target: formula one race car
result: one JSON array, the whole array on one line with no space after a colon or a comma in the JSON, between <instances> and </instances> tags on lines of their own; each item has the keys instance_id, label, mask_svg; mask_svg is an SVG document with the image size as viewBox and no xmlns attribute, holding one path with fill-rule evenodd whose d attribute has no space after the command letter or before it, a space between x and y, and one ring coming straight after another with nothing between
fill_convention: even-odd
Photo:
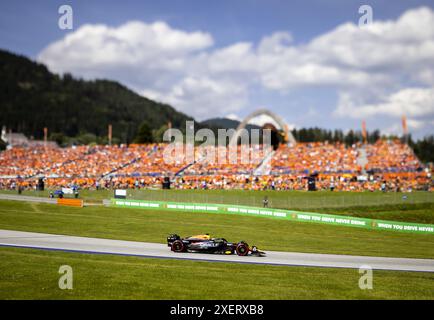
<instances>
[{"instance_id":1,"label":"formula one race car","mask_svg":"<svg viewBox=\"0 0 434 320\"><path fill-rule=\"evenodd\" d=\"M176 234L172 234L167 237L167 243L173 252L198 252L203 253L236 254L240 256L247 256L248 254L256 256L265 256L265 252L259 251L256 246L249 247L247 243L243 241L236 243L231 243L223 238L211 238L209 234L192 236L183 238Z\"/></svg>"}]
</instances>

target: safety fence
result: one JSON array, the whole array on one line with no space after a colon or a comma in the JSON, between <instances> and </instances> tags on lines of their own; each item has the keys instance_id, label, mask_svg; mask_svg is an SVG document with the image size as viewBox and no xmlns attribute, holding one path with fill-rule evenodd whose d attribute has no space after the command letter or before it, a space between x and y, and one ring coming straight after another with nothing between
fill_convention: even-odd
<instances>
[{"instance_id":1,"label":"safety fence","mask_svg":"<svg viewBox=\"0 0 434 320\"><path fill-rule=\"evenodd\" d=\"M258 207L262 206L264 196L267 196L270 207L284 209L290 209L302 211L310 211L314 212L319 208L325 209L359 207L374 207L390 205L397 205L404 206L434 204L434 192L421 191L404 193L400 192L337 192L321 191L315 192L293 191L263 191L219 190L163 190L141 189L127 189L127 195L128 199L169 202L210 203L214 203L244 206L253 206ZM108 199L113 197L113 190L98 190L100 191L79 190L79 198L85 199L85 205L89 202L101 202L102 199ZM44 191L24 191L22 196L31 196L44 198L48 199L49 191L55 190L48 190ZM0 190L0 196L6 194L18 196L16 191L12 191Z\"/></svg>"},{"instance_id":2,"label":"safety fence","mask_svg":"<svg viewBox=\"0 0 434 320\"><path fill-rule=\"evenodd\" d=\"M231 214L238 215L255 216L304 222L309 222L362 228L376 230L384 230L425 234L434 234L434 225L405 222L380 220L337 215L313 213L271 208L266 208L220 204L196 203L151 201L135 200L111 199L111 205L121 207L160 210L174 211L203 212L221 214Z\"/></svg>"},{"instance_id":3,"label":"safety fence","mask_svg":"<svg viewBox=\"0 0 434 320\"><path fill-rule=\"evenodd\" d=\"M314 211L318 208L345 208L359 206L409 205L420 204L434 203L434 193L421 191L404 193L398 192L332 192L322 191L314 192L290 191L271 191L267 192L257 191L243 191L235 190L231 191L225 190L221 191L213 190L131 190L128 190L128 198L138 200L172 202L214 203L244 206L254 206L258 207L262 206L264 195L268 196L269 205L274 208L289 209L295 209L301 211Z\"/></svg>"}]
</instances>

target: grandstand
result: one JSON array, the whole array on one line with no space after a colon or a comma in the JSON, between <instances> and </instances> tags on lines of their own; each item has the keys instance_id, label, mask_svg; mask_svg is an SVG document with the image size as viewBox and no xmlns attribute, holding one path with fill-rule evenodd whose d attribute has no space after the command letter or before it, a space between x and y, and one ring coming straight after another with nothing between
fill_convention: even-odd
<instances>
[{"instance_id":1,"label":"grandstand","mask_svg":"<svg viewBox=\"0 0 434 320\"><path fill-rule=\"evenodd\" d=\"M160 188L162 180L166 175L172 178L174 188L189 189L306 190L306 177L315 174L318 190L331 189L339 191L360 191L393 190L398 191L433 190L432 179L432 168L424 167L414 154L410 147L398 140L389 141L379 140L376 144L346 146L341 143L318 142L310 143L284 144L270 154L261 154L261 145L249 146L250 155L262 155L247 163L241 162L239 151L236 163L216 163L208 160L206 156L209 152L229 154L228 147L195 147L195 162L189 163L183 158L169 166L164 160L164 144L157 144L109 146L80 146L64 148L49 146L15 147L0 153L0 189L15 189L18 185L25 189L35 189L37 178L45 177L47 186L52 188L76 185L82 188L95 189L97 185L106 188ZM264 164L265 158L269 162L266 170L256 170ZM361 150L365 154L367 163L361 165Z\"/></svg>"},{"instance_id":2,"label":"grandstand","mask_svg":"<svg viewBox=\"0 0 434 320\"><path fill-rule=\"evenodd\" d=\"M274 175L289 174L308 174L313 172L330 174L333 173L349 173L354 174L361 172L362 168L357 165L358 149L354 146L347 148L343 143L332 144L315 142L317 143L300 143L294 146L289 146L285 145L281 146L275 155L272 160L272 172Z\"/></svg>"}]
</instances>

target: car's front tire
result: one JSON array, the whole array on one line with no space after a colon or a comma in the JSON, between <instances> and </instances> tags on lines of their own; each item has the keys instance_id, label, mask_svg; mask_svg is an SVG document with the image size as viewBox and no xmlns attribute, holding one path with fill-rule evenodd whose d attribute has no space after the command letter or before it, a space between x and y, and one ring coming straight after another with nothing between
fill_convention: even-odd
<instances>
[{"instance_id":1,"label":"car's front tire","mask_svg":"<svg viewBox=\"0 0 434 320\"><path fill-rule=\"evenodd\" d=\"M238 256L247 256L249 252L249 248L247 244L245 243L239 243L236 248L236 252Z\"/></svg>"},{"instance_id":2,"label":"car's front tire","mask_svg":"<svg viewBox=\"0 0 434 320\"><path fill-rule=\"evenodd\" d=\"M184 252L186 248L184 243L180 240L177 240L172 243L171 250L175 252Z\"/></svg>"}]
</instances>

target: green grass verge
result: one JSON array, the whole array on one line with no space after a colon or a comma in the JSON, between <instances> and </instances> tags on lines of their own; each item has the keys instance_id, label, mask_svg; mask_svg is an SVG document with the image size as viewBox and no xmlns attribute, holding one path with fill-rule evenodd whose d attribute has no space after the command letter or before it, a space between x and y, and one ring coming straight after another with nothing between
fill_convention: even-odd
<instances>
[{"instance_id":1,"label":"green grass verge","mask_svg":"<svg viewBox=\"0 0 434 320\"><path fill-rule=\"evenodd\" d=\"M161 201L188 202L215 203L222 203L240 205L261 206L264 195L269 198L270 206L277 208L293 209L296 208L304 209L325 208L341 208L357 206L403 205L410 205L418 203L434 203L434 194L431 192L423 192L401 193L391 192L387 193L377 192L340 192L320 191L316 192L294 191L257 191L235 190L140 190L130 189L128 192L128 198L135 199ZM89 202L100 202L104 199L108 199L113 197L113 190L107 190L93 191L91 190L80 190L80 197ZM24 195L48 197L49 191L40 192L34 191L24 191ZM1 190L0 193L8 193L17 194L16 191Z\"/></svg>"},{"instance_id":2,"label":"green grass verge","mask_svg":"<svg viewBox=\"0 0 434 320\"><path fill-rule=\"evenodd\" d=\"M330 226L321 224L276 220L275 219L224 214L175 212L94 206L82 208L74 208L51 205L10 201L0 201L0 229L6 229L116 239L164 243L167 235L175 232L183 236L204 233L224 237L231 241L244 240L265 250L363 255L422 258L434 258L434 236L385 231L377 231L340 226Z\"/></svg>"},{"instance_id":3,"label":"green grass verge","mask_svg":"<svg viewBox=\"0 0 434 320\"><path fill-rule=\"evenodd\" d=\"M376 206L359 206L344 208L316 208L313 212L333 214L373 219L397 221L420 223L430 224L434 224L434 203L423 203L419 204L382 205Z\"/></svg>"},{"instance_id":4,"label":"green grass verge","mask_svg":"<svg viewBox=\"0 0 434 320\"><path fill-rule=\"evenodd\" d=\"M268 195L270 202L270 207L313 212L352 216L376 219L409 222L434 224L434 194L429 192L397 193L365 192L360 193L344 192L327 192L271 191L211 190L128 190L128 197L134 199L187 202L222 203L255 206L261 206L263 197ZM113 192L109 190L82 190L80 196L88 203L100 203L104 199L108 199L113 196ZM48 191L41 192L35 191L24 191L24 195L48 197ZM0 193L16 194L15 191L0 190Z\"/></svg>"},{"instance_id":5,"label":"green grass verge","mask_svg":"<svg viewBox=\"0 0 434 320\"><path fill-rule=\"evenodd\" d=\"M356 269L334 269L324 268L271 266L167 260L107 255L84 254L16 248L0 248L0 299L205 299L209 300L224 299L434 299L433 283L434 273L379 271L373 271L373 290L361 290L358 286L360 275ZM70 265L73 269L73 290L60 290L58 284L60 275L58 271L61 265Z\"/></svg>"}]
</instances>

